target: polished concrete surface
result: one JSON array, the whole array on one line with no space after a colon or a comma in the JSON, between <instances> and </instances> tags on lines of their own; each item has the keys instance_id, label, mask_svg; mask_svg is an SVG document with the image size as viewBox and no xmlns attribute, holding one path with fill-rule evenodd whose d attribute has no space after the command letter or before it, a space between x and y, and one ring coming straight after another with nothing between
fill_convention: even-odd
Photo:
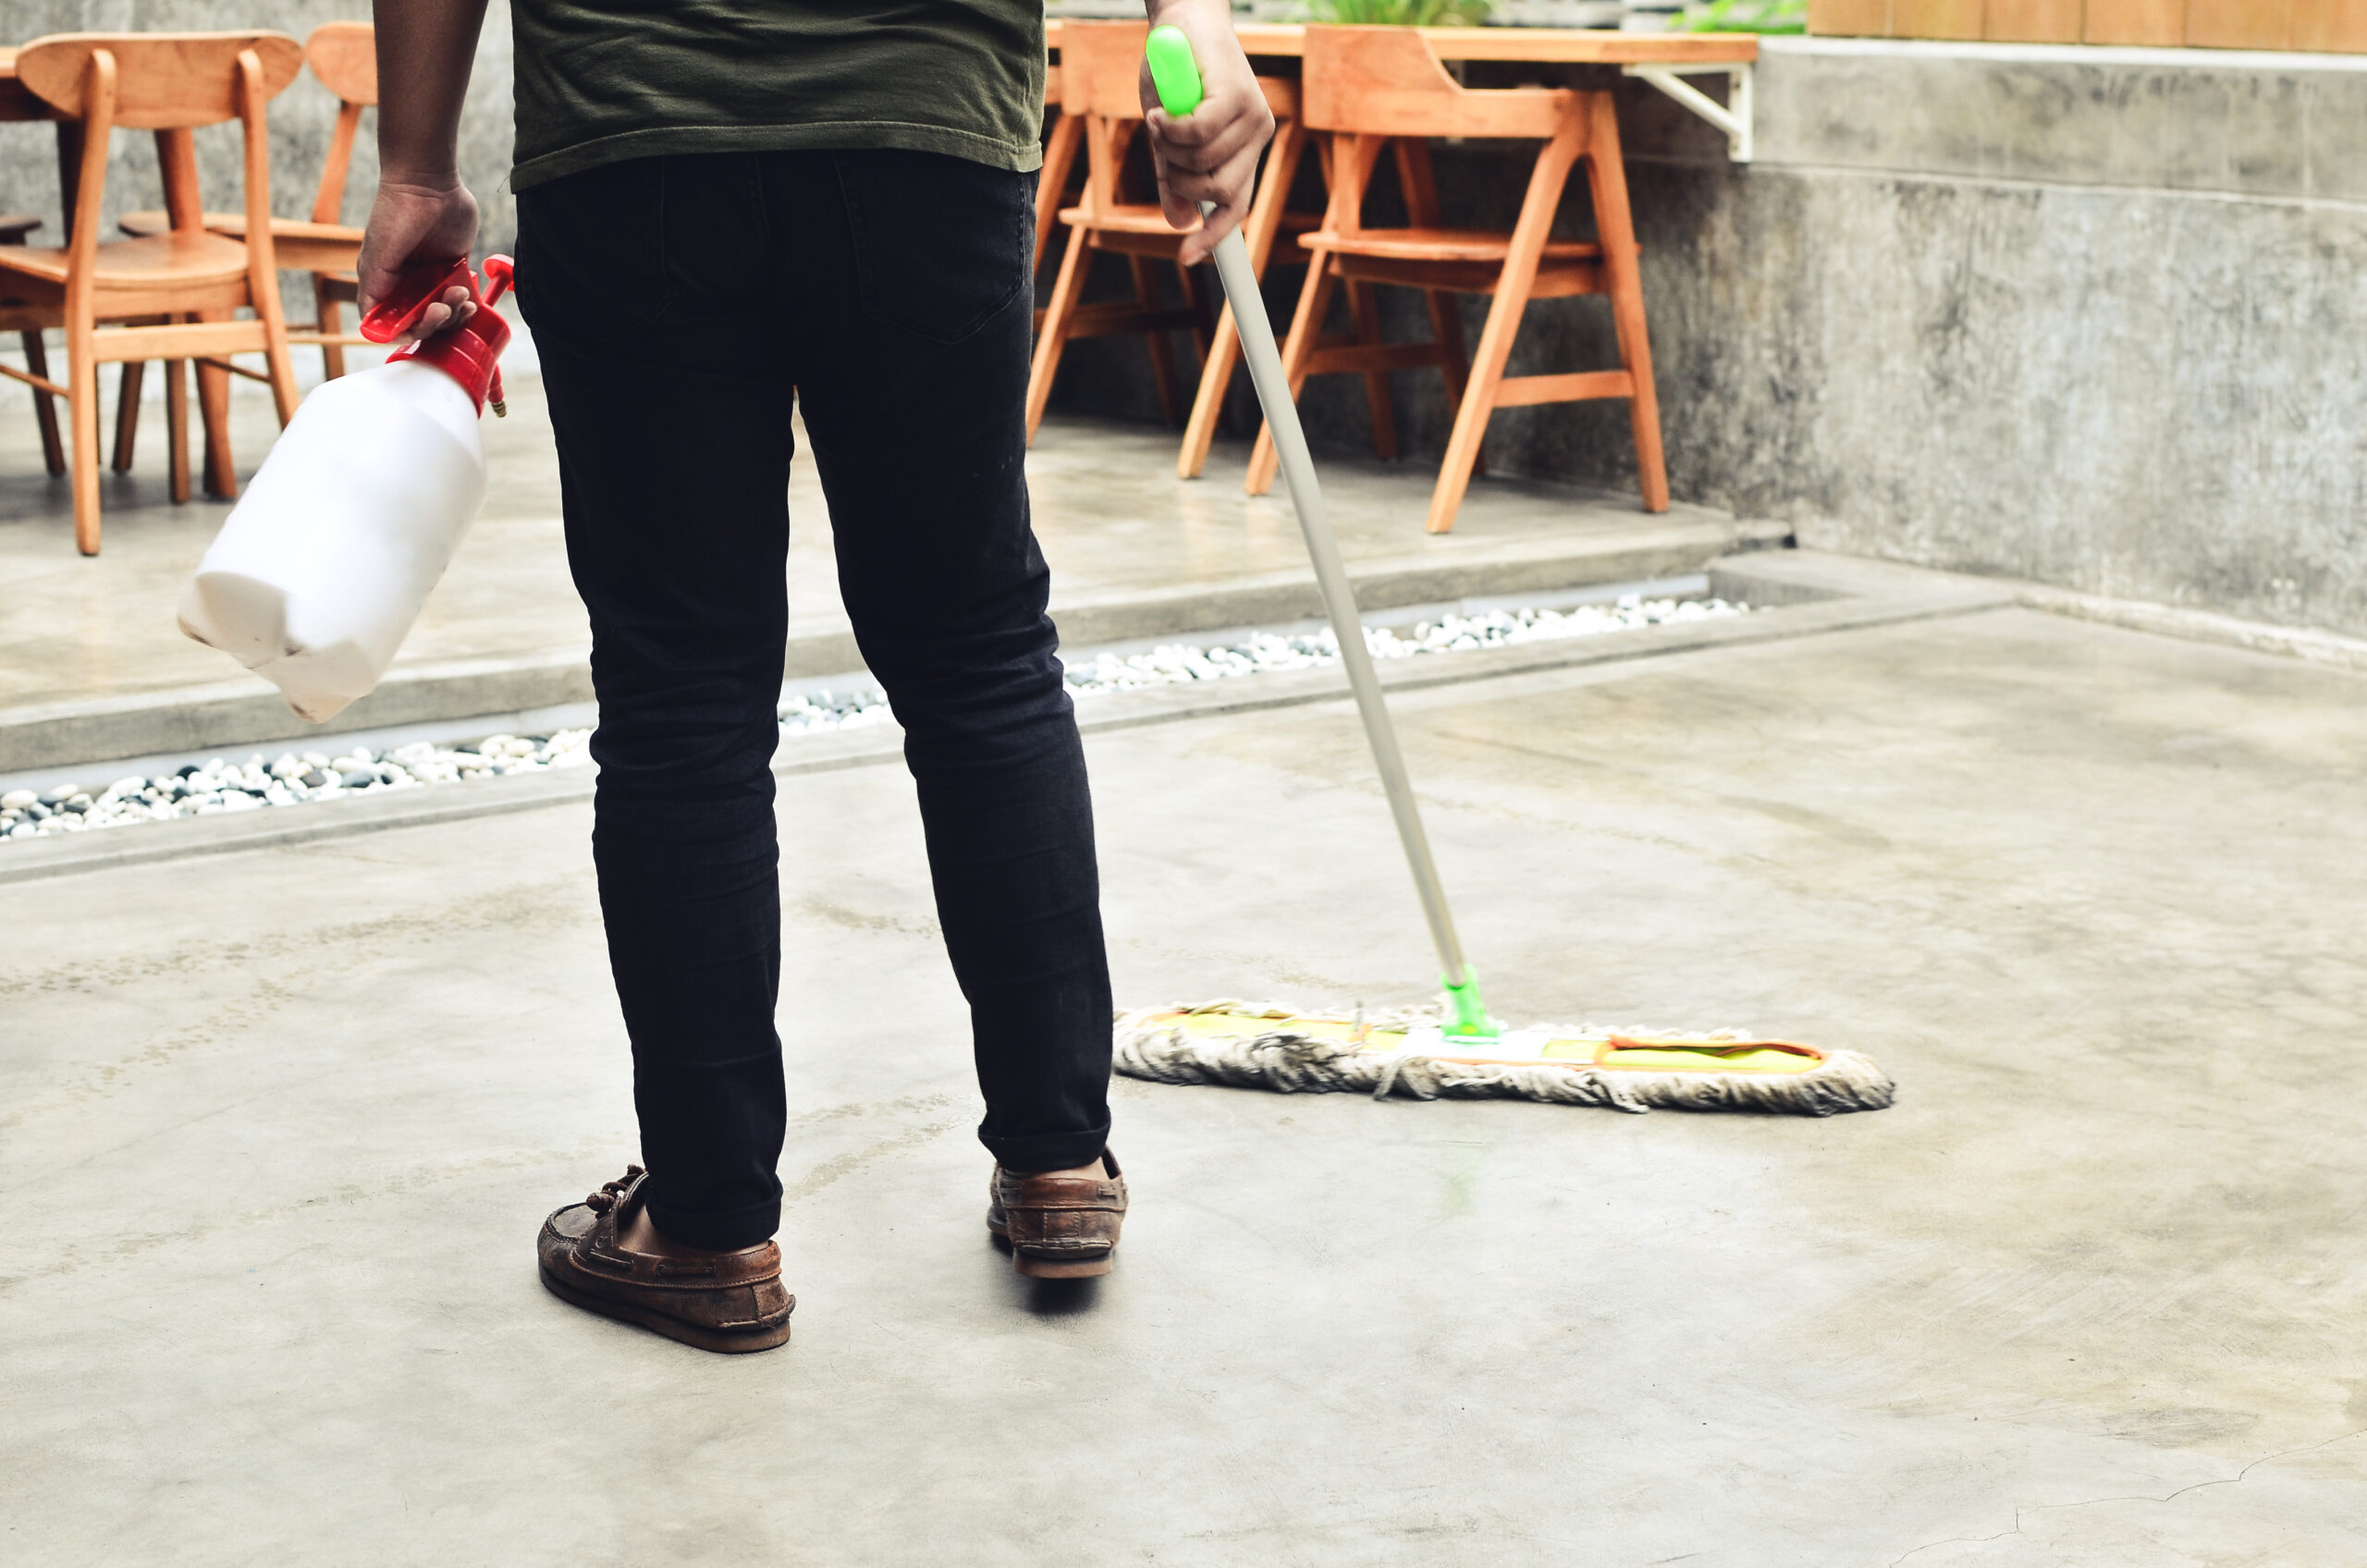
<instances>
[{"instance_id":1,"label":"polished concrete surface","mask_svg":"<svg viewBox=\"0 0 2367 1568\"><path fill-rule=\"evenodd\" d=\"M240 674L231 662L179 634L173 615L182 585L229 509L225 502L168 502L164 409L153 399L144 410L134 472L104 480L103 554L88 560L74 552L67 484L43 472L28 392L0 382L0 570L14 588L0 603L0 709L217 685ZM1029 461L1037 528L1055 572L1055 606L1126 590L1164 590L1305 570L1305 554L1286 493L1251 499L1239 492L1246 443L1220 448L1200 482L1174 478L1175 436L1158 427L1052 421ZM405 645L398 667L532 656L585 646L589 631L565 566L556 458L537 378L514 375L508 420L484 420L490 488L484 509ZM1640 538L1682 523L1732 525L1726 514L1681 506L1665 521L1647 517L1629 497L1562 486L1497 481L1477 484L1453 533L1435 538L1422 532L1431 474L1419 467L1350 460L1326 465L1327 490L1347 557L1453 560L1515 543ZM810 457L802 452L792 466L788 586L793 635L843 631L828 514ZM263 388L240 383L234 399L234 447L242 475L262 461L277 429ZM109 444L116 398L110 373L104 404ZM300 374L317 361L300 351Z\"/></svg>"},{"instance_id":2,"label":"polished concrete surface","mask_svg":"<svg viewBox=\"0 0 2367 1568\"><path fill-rule=\"evenodd\" d=\"M214 1563L1518 1564L2159 1568L2367 1562L2367 1187L2359 1170L2367 986L2367 716L2357 678L2004 607L1925 622L1430 690L1398 703L1442 864L1497 1011L1517 1018L1743 1024L1872 1053L1901 1084L1895 1109L1822 1121L1117 1086L1118 1141L1137 1201L1119 1272L1095 1288L1030 1289L987 1243L962 1004L942 962L907 784L892 766L786 778L787 1246L798 1334L773 1355L718 1359L573 1311L537 1286L529 1250L540 1216L616 1173L633 1152L627 1060L606 978L581 805L0 888L0 1180L12 1219L0 1280L0 1558L47 1564ZM1182 722L1092 740L1120 997L1413 999L1430 963L1352 715L1334 704Z\"/></svg>"}]
</instances>

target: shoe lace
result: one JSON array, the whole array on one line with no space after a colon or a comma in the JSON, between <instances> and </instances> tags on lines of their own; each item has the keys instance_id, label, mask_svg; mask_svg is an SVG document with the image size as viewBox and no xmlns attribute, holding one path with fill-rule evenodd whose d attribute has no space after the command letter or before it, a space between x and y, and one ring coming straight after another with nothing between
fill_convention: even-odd
<instances>
[{"instance_id":1,"label":"shoe lace","mask_svg":"<svg viewBox=\"0 0 2367 1568\"><path fill-rule=\"evenodd\" d=\"M607 1214L615 1207L627 1188L644 1174L644 1168L637 1165L629 1165L623 1177L604 1183L599 1189L587 1195L585 1205L597 1214Z\"/></svg>"}]
</instances>

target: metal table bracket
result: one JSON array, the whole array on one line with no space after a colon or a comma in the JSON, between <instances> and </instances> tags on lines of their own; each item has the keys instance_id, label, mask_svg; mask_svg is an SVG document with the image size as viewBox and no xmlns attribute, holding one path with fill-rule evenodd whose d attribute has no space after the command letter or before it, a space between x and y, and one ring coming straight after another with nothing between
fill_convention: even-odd
<instances>
[{"instance_id":1,"label":"metal table bracket","mask_svg":"<svg viewBox=\"0 0 2367 1568\"><path fill-rule=\"evenodd\" d=\"M1643 80L1699 117L1727 134L1730 162L1748 164L1753 159L1753 65L1693 66L1662 64L1632 64L1623 67L1624 75ZM1727 102L1722 104L1683 79L1688 75L1724 74L1728 80Z\"/></svg>"}]
</instances>

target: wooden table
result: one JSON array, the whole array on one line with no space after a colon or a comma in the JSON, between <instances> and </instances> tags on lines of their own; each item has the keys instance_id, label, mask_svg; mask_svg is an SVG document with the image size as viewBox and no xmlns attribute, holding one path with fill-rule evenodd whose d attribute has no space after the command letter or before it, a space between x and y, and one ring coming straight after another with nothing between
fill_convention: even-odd
<instances>
[{"instance_id":1,"label":"wooden table","mask_svg":"<svg viewBox=\"0 0 2367 1568\"><path fill-rule=\"evenodd\" d=\"M1757 34L1718 33L1633 33L1606 30L1498 27L1465 28L1431 27L1417 30L1441 59L1487 60L1563 64L1696 66L1706 68L1755 62L1760 52ZM1234 28L1245 52L1251 55L1296 56L1304 54L1304 24L1248 22ZM1047 45L1058 48L1061 18L1047 19Z\"/></svg>"},{"instance_id":2,"label":"wooden table","mask_svg":"<svg viewBox=\"0 0 2367 1568\"><path fill-rule=\"evenodd\" d=\"M1501 27L1435 27L1417 29L1439 59L1610 66L1650 84L1728 135L1730 160L1746 164L1752 159L1752 73L1760 50L1759 36L1747 33L1634 33L1607 30ZM1305 24L1239 23L1234 31L1247 55L1293 57L1304 55ZM1715 72L1728 76L1727 102L1720 104L1681 79L1687 75ZM1047 18L1047 47L1059 48L1062 19Z\"/></svg>"}]
</instances>

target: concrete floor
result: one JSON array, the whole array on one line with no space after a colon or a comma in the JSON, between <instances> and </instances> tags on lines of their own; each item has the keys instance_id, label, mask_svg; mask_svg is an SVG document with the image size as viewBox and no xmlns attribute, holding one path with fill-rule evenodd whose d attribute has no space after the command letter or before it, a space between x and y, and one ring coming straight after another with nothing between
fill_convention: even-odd
<instances>
[{"instance_id":1,"label":"concrete floor","mask_svg":"<svg viewBox=\"0 0 2367 1568\"><path fill-rule=\"evenodd\" d=\"M1902 1084L1896 1109L1823 1121L1275 1096L1119 1083L1117 1139L1137 1194L1121 1269L1096 1289L1029 1289L986 1242L962 1005L942 964L908 790L891 767L784 780L790 1143L783 1168L797 1339L768 1357L717 1359L572 1311L534 1281L533 1229L632 1154L627 1062L604 971L581 806L8 888L0 1014L0 1181L14 1217L0 1280L0 1557L17 1562L1527 1564L2149 1568L2367 1562L2367 1188L2359 1165L2367 984L2367 712L2354 677L2004 608L1962 618L1430 690L1399 704L1441 858L1498 1011L1516 1017L1742 1023L1873 1053ZM1120 996L1412 998L1429 962L1351 715L1335 705L1187 721L1092 741Z\"/></svg>"},{"instance_id":2,"label":"concrete floor","mask_svg":"<svg viewBox=\"0 0 2367 1568\"><path fill-rule=\"evenodd\" d=\"M103 555L89 560L74 553L67 482L43 472L29 392L0 381L0 570L18 589L0 602L0 710L216 685L238 675L234 666L179 634L173 617L181 587L230 508L198 497L178 508L167 499L164 406L145 407L134 472L104 479ZM1158 428L1051 421L1029 462L1038 531L1056 573L1056 612L1064 602L1121 591L1228 582L1263 572L1304 570L1305 556L1286 494L1251 499L1239 492L1247 443L1220 446L1199 483L1173 477L1176 436ZM525 656L585 646L589 631L565 567L556 459L538 377L514 374L507 420L484 420L490 489L483 513L405 645L399 667ZM1626 535L1650 522L1632 496L1516 482L1478 483L1452 535L1424 533L1429 478L1419 469L1352 460L1327 465L1326 484L1349 559L1457 557L1511 544ZM843 630L828 515L811 459L802 451L791 469L789 591L792 635ZM266 455L278 426L264 388L236 384L233 448L244 475ZM1679 506L1670 521L1726 521L1725 514ZM103 404L112 442L113 376ZM300 352L300 371L310 374L316 360Z\"/></svg>"}]
</instances>

